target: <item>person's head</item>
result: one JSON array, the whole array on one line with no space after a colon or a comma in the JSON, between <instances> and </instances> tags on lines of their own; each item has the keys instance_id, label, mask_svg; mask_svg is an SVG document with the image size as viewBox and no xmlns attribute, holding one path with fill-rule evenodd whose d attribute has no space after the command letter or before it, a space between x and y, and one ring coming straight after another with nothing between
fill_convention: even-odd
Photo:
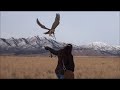
<instances>
[{"instance_id":1,"label":"person's head","mask_svg":"<svg viewBox=\"0 0 120 90\"><path fill-rule=\"evenodd\" d=\"M64 49L66 54L71 54L72 50L72 44L67 44Z\"/></svg>"}]
</instances>

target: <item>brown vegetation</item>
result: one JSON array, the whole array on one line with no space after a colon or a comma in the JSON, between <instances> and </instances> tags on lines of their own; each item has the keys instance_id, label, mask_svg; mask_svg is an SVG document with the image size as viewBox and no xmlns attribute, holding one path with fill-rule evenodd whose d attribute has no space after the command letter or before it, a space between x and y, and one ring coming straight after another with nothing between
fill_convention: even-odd
<instances>
[{"instance_id":1,"label":"brown vegetation","mask_svg":"<svg viewBox=\"0 0 120 90\"><path fill-rule=\"evenodd\" d=\"M0 56L0 78L3 79L57 79L57 78L54 72L55 68L57 64L57 57L52 58L48 57L36 56ZM74 57L75 65L75 79L95 79L108 78L106 79L113 78L120 78L120 57L90 57L84 56L82 57Z\"/></svg>"}]
</instances>

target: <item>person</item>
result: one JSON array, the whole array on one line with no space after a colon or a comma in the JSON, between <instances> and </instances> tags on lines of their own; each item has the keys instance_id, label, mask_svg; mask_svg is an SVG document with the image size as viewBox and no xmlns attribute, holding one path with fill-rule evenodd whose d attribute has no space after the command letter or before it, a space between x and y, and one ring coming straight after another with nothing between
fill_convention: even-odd
<instances>
[{"instance_id":1,"label":"person","mask_svg":"<svg viewBox=\"0 0 120 90\"><path fill-rule=\"evenodd\" d=\"M58 62L57 66L55 70L56 75L58 79L65 79L66 78L65 75L65 71L69 71L72 72L72 78L73 76L72 80L74 77L74 71L75 65L73 60L72 49L72 45L71 44L67 44L66 46L59 50L55 50L47 46L46 45L45 49L51 51L49 52L57 56L58 58Z\"/></svg>"}]
</instances>

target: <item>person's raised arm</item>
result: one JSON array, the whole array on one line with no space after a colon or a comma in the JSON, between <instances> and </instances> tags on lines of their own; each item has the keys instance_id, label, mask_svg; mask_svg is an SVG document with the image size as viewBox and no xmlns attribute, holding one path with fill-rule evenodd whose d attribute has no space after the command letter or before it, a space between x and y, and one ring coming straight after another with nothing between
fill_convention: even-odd
<instances>
[{"instance_id":1,"label":"person's raised arm","mask_svg":"<svg viewBox=\"0 0 120 90\"><path fill-rule=\"evenodd\" d=\"M55 50L47 46L46 45L45 49L50 51L52 54L57 55L58 55L58 51Z\"/></svg>"}]
</instances>

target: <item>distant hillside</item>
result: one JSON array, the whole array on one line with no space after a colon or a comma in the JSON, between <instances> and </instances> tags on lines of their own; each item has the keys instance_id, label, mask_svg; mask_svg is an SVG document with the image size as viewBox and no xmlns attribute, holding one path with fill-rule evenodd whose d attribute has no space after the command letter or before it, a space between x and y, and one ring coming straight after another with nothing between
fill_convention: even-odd
<instances>
[{"instance_id":1,"label":"distant hillside","mask_svg":"<svg viewBox=\"0 0 120 90\"><path fill-rule=\"evenodd\" d=\"M35 36L34 37L28 38L21 38L15 39L17 38L12 37L8 39L0 38L0 54L10 54L19 55L24 54L29 55L33 54L48 55L49 53L48 51L44 49L44 46L49 46L57 50L59 50L59 49L64 47L66 44L67 43L59 42L58 42L54 40L43 37ZM106 43L100 42L93 42L87 45L82 45L76 46L78 45L73 45L73 52L72 50L73 55L79 55L83 56L81 55L94 56L120 56L120 46L115 46L107 45Z\"/></svg>"}]
</instances>

